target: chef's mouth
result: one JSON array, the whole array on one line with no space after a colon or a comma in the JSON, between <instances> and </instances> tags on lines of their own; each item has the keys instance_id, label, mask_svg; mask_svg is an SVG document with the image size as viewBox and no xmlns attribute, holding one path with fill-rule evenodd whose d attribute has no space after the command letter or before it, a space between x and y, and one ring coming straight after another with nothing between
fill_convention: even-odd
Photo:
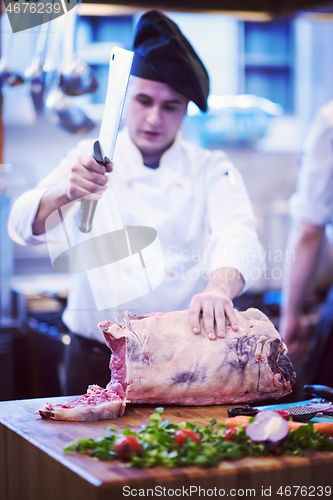
<instances>
[{"instance_id":1,"label":"chef's mouth","mask_svg":"<svg viewBox=\"0 0 333 500\"><path fill-rule=\"evenodd\" d=\"M160 132L152 131L143 131L143 135L150 138L156 138L160 136L161 134Z\"/></svg>"}]
</instances>

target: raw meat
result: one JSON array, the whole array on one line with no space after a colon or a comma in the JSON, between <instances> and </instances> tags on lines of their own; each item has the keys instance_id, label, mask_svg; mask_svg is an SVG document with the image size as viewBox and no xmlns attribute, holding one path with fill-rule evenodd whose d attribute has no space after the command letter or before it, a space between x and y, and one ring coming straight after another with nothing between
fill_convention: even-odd
<instances>
[{"instance_id":1,"label":"raw meat","mask_svg":"<svg viewBox=\"0 0 333 500\"><path fill-rule=\"evenodd\" d=\"M48 403L42 408L36 412L44 419L82 421L94 421L104 419L111 419L123 415L126 406L126 402L113 392L102 388L97 385L90 385L87 390L87 394L81 396L67 403L54 405Z\"/></svg>"},{"instance_id":2,"label":"raw meat","mask_svg":"<svg viewBox=\"0 0 333 500\"><path fill-rule=\"evenodd\" d=\"M191 332L187 310L163 314L155 313L139 317L125 313L124 323L104 321L99 326L113 354L111 358L111 380L107 387L132 403L170 404L187 405L208 405L256 401L268 398L279 398L291 392L296 375L287 355L287 349L270 320L258 309L249 309L244 312L235 311L239 324L239 331L235 332L228 326L225 339L208 340L202 323L200 334L196 335Z\"/></svg>"}]
</instances>

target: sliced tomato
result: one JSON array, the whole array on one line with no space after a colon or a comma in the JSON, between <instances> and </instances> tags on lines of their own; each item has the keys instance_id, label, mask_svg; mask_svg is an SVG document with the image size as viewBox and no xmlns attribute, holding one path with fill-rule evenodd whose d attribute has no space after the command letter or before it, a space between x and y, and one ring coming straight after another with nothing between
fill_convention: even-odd
<instances>
[{"instance_id":1,"label":"sliced tomato","mask_svg":"<svg viewBox=\"0 0 333 500\"><path fill-rule=\"evenodd\" d=\"M281 416L286 420L289 420L290 414L288 411L281 409L276 409L278 410L273 410Z\"/></svg>"},{"instance_id":2,"label":"sliced tomato","mask_svg":"<svg viewBox=\"0 0 333 500\"><path fill-rule=\"evenodd\" d=\"M180 446L184 445L188 439L198 444L202 441L198 433L191 429L188 429L184 428L186 429L181 429L175 432L175 442Z\"/></svg>"},{"instance_id":3,"label":"sliced tomato","mask_svg":"<svg viewBox=\"0 0 333 500\"><path fill-rule=\"evenodd\" d=\"M127 435L119 438L115 441L115 451L121 460L126 461L130 459L133 452L139 457L141 453L141 445L139 441L135 436L131 435Z\"/></svg>"},{"instance_id":4,"label":"sliced tomato","mask_svg":"<svg viewBox=\"0 0 333 500\"><path fill-rule=\"evenodd\" d=\"M233 436L237 434L238 432L236 428L234 427L230 428L228 428L225 432L225 441L233 441Z\"/></svg>"}]
</instances>

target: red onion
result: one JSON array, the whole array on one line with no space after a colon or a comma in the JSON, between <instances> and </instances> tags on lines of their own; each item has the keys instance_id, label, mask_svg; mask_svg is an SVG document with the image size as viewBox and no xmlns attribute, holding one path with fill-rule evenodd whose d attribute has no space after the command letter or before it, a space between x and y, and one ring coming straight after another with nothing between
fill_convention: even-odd
<instances>
[{"instance_id":1,"label":"red onion","mask_svg":"<svg viewBox=\"0 0 333 500\"><path fill-rule=\"evenodd\" d=\"M288 435L289 430L289 426L287 421L283 418L276 412L271 410L263 411L258 413L253 423L247 425L246 430L246 434L252 441L257 442L279 443L281 441Z\"/></svg>"}]
</instances>

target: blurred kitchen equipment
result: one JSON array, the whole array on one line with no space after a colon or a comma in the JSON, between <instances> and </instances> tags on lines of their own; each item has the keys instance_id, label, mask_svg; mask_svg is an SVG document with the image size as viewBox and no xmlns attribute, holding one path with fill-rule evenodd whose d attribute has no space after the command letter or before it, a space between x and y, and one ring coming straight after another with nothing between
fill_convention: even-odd
<instances>
[{"instance_id":1,"label":"blurred kitchen equipment","mask_svg":"<svg viewBox=\"0 0 333 500\"><path fill-rule=\"evenodd\" d=\"M331 401L333 402L333 388L323 385L304 385L303 389L305 394L309 396L318 397L322 398L326 400Z\"/></svg>"},{"instance_id":2,"label":"blurred kitchen equipment","mask_svg":"<svg viewBox=\"0 0 333 500\"><path fill-rule=\"evenodd\" d=\"M258 409L250 407L251 406L241 406L243 407L229 408L228 411L228 417L232 418L240 415L247 416L255 416L259 411Z\"/></svg>"},{"instance_id":3,"label":"blurred kitchen equipment","mask_svg":"<svg viewBox=\"0 0 333 500\"><path fill-rule=\"evenodd\" d=\"M103 117L100 130L99 139L94 146L94 155L96 160L105 166L112 159L117 137L129 79L133 56L133 52L122 49L118 47L114 47L110 55L109 74L107 93L104 109ZM81 202L79 217L79 228L81 232L86 233L90 232L92 228L92 224L97 202L84 198Z\"/></svg>"},{"instance_id":4,"label":"blurred kitchen equipment","mask_svg":"<svg viewBox=\"0 0 333 500\"><path fill-rule=\"evenodd\" d=\"M72 99L68 96L66 96L60 88L56 88L52 90L51 89L46 105L56 117L59 125L62 128L73 134L85 134L91 131L95 127L95 123L85 114L83 110L73 104Z\"/></svg>"},{"instance_id":5,"label":"blurred kitchen equipment","mask_svg":"<svg viewBox=\"0 0 333 500\"><path fill-rule=\"evenodd\" d=\"M75 7L65 15L65 28L63 46L63 67L60 78L60 87L66 95L77 96L89 93L93 93L98 87L98 83L91 68L84 62L76 58L75 53L75 30L77 19L77 9Z\"/></svg>"},{"instance_id":6,"label":"blurred kitchen equipment","mask_svg":"<svg viewBox=\"0 0 333 500\"><path fill-rule=\"evenodd\" d=\"M31 63L25 70L25 78L31 83L30 92L37 115L42 116L44 109L44 98L46 78L46 71L44 66L50 22L45 25L43 23L40 28L35 54Z\"/></svg>"},{"instance_id":7,"label":"blurred kitchen equipment","mask_svg":"<svg viewBox=\"0 0 333 500\"><path fill-rule=\"evenodd\" d=\"M10 207L11 201L9 197L3 194L0 194L0 326L5 323L10 321L11 317L11 298L10 281L14 271L14 264L13 243L10 239L7 230L7 223L10 211Z\"/></svg>"},{"instance_id":8,"label":"blurred kitchen equipment","mask_svg":"<svg viewBox=\"0 0 333 500\"><path fill-rule=\"evenodd\" d=\"M45 82L45 93L49 92L51 88L58 87L59 83L59 77L58 73L60 65L60 55L61 43L64 35L65 23L65 16L61 16L49 22L50 26L48 36L48 40L46 50L45 61L43 67L43 71L46 75Z\"/></svg>"},{"instance_id":9,"label":"blurred kitchen equipment","mask_svg":"<svg viewBox=\"0 0 333 500\"><path fill-rule=\"evenodd\" d=\"M293 421L300 422L307 422L313 418L317 415L318 411L310 406L304 405L295 406L292 406L285 408L285 412L286 410L292 418Z\"/></svg>"},{"instance_id":10,"label":"blurred kitchen equipment","mask_svg":"<svg viewBox=\"0 0 333 500\"><path fill-rule=\"evenodd\" d=\"M51 22L57 22L55 31L51 30L45 63L43 68L46 73L46 90L50 88L45 106L48 113L58 124L62 128L73 134L84 134L90 132L95 126L94 122L85 114L83 110L78 107L73 105L71 97L67 96L59 86L60 81L59 68L61 64L60 55L61 43L64 39L66 27L66 19L61 19L67 17L70 13L65 16L61 16Z\"/></svg>"},{"instance_id":11,"label":"blurred kitchen equipment","mask_svg":"<svg viewBox=\"0 0 333 500\"><path fill-rule=\"evenodd\" d=\"M9 175L12 173L12 164L0 164L0 196L6 194L7 188L7 184Z\"/></svg>"},{"instance_id":12,"label":"blurred kitchen equipment","mask_svg":"<svg viewBox=\"0 0 333 500\"><path fill-rule=\"evenodd\" d=\"M98 83L93 73L93 69L85 63L79 60L75 60L68 64L64 69L61 75L60 80L60 87L64 92L66 94L72 96L77 96L89 93L93 93L98 87Z\"/></svg>"},{"instance_id":13,"label":"blurred kitchen equipment","mask_svg":"<svg viewBox=\"0 0 333 500\"><path fill-rule=\"evenodd\" d=\"M8 62L11 54L14 42L14 33L11 33L6 50L0 61L0 79L1 83L4 83L11 86L18 86L24 83L23 77L17 72L11 68Z\"/></svg>"},{"instance_id":14,"label":"blurred kitchen equipment","mask_svg":"<svg viewBox=\"0 0 333 500\"><path fill-rule=\"evenodd\" d=\"M188 113L188 117L184 127L184 133L185 137L190 137L201 144L205 148L219 147L223 144L234 145L247 145L252 144L265 136L269 120L274 116L280 116L283 112L282 107L264 98L252 95L226 95L222 96L212 95L208 98L209 111L203 115L198 109L195 104L189 102Z\"/></svg>"}]
</instances>

